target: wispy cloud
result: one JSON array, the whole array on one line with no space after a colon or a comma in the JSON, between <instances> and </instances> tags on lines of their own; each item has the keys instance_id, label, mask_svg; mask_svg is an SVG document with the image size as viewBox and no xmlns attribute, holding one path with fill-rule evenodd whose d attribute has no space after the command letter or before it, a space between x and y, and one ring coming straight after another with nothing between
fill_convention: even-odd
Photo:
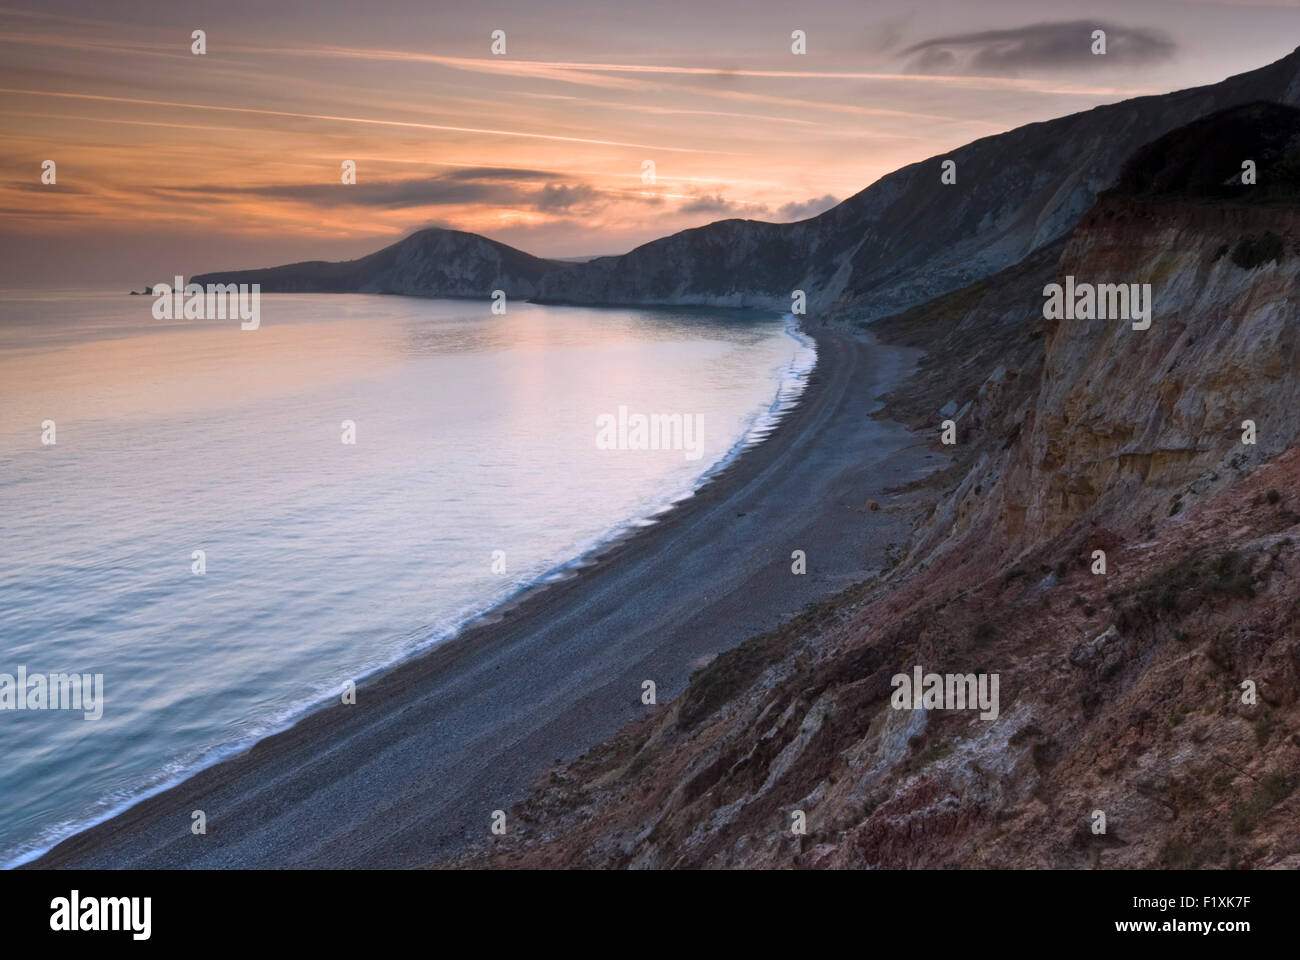
<instances>
[{"instance_id":1,"label":"wispy cloud","mask_svg":"<svg viewBox=\"0 0 1300 960\"><path fill-rule=\"evenodd\" d=\"M1016 77L1023 71L1098 69L1112 67L1115 61L1146 64L1168 60L1176 53L1176 44L1165 34L1145 28L1131 28L1112 23L1077 20L1040 23L1009 29L983 31L937 37L913 45L902 51L909 70L921 72ZM1105 56L1092 54L1092 32L1099 29L1106 33L1106 52Z\"/></svg>"},{"instance_id":2,"label":"wispy cloud","mask_svg":"<svg viewBox=\"0 0 1300 960\"><path fill-rule=\"evenodd\" d=\"M318 46L276 49L275 54L435 64L452 69L593 85L610 85L614 78L609 75L688 76L723 81L742 78L793 80L823 80L876 81L894 84L925 84L983 89L1015 90L1029 92L1093 94L1114 92L1109 88L1099 91L1093 88L1063 89L1059 84L1047 85L1035 79L995 74L987 75L919 72L914 70L901 72L793 70L706 67L668 64L635 64L603 62L521 60L502 57L480 58L458 57L393 49ZM1012 33L1016 31L991 31L987 33ZM251 51L260 49L247 46L242 50Z\"/></svg>"},{"instance_id":3,"label":"wispy cloud","mask_svg":"<svg viewBox=\"0 0 1300 960\"><path fill-rule=\"evenodd\" d=\"M578 137L515 130L436 124L431 123L264 109L234 106L100 95L0 87L0 93L61 98L227 112L254 115L288 117L302 119L500 136L523 138L549 141L686 153L719 153L723 151Z\"/></svg>"}]
</instances>

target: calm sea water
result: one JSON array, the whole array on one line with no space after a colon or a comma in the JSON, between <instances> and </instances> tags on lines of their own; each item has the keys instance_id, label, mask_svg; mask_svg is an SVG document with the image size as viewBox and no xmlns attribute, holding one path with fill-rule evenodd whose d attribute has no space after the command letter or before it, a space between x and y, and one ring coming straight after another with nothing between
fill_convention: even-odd
<instances>
[{"instance_id":1,"label":"calm sea water","mask_svg":"<svg viewBox=\"0 0 1300 960\"><path fill-rule=\"evenodd\" d=\"M79 711L0 711L0 864L21 863L63 837L275 731L364 675L446 638L468 619L528 585L559 575L591 548L688 496L709 472L760 437L798 394L814 359L812 348L781 318L759 313L582 309L511 304L507 316L493 316L487 304L362 296L265 296L259 330L243 331L232 321L155 321L149 297L77 294L33 298L13 294L0 298L0 673L103 673L104 715L87 721ZM702 415L703 453L598 449L597 416L630 412ZM342 443L343 421L355 422L355 445ZM41 443L46 420L55 423L55 444ZM198 550L205 553L205 573L192 570Z\"/></svg>"}]
</instances>

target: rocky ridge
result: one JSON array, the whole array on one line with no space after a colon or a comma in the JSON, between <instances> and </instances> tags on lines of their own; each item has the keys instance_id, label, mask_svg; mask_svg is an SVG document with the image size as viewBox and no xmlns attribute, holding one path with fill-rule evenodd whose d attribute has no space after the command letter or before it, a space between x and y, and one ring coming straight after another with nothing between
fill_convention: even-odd
<instances>
[{"instance_id":1,"label":"rocky ridge","mask_svg":"<svg viewBox=\"0 0 1300 960\"><path fill-rule=\"evenodd\" d=\"M1124 161L1142 145L1215 110L1258 101L1300 106L1300 54L1299 50L1274 64L1203 87L1125 101L983 138L942 155L897 170L817 217L785 225L732 218L647 243L627 253L575 264L540 259L475 235L445 230L423 230L371 256L343 263L312 262L265 269L203 274L194 281L260 283L264 292L362 292L487 299L493 290L546 302L594 305L704 305L789 310L794 289L806 291L810 313L849 312L861 319L882 318L1008 268L1068 231L1091 207L1099 192L1113 185ZM940 161L956 162L956 184L940 184Z\"/></svg>"}]
</instances>

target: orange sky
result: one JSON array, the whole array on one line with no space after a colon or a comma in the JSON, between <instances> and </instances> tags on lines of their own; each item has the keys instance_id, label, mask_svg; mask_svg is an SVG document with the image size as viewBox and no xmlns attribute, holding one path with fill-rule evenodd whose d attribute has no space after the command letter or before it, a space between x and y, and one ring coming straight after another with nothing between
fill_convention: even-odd
<instances>
[{"instance_id":1,"label":"orange sky","mask_svg":"<svg viewBox=\"0 0 1300 960\"><path fill-rule=\"evenodd\" d=\"M274 3L44 2L0 9L0 118L5 134L0 155L0 287L104 283L135 285L204 270L361 255L424 225L475 231L545 256L615 253L665 233L730 216L787 221L815 214L892 170L994 132L1135 95L1219 80L1286 55L1300 38L1300 9L1274 2L934 2L686 3L500 2ZM1089 22L1110 26L1111 52L1103 59L1087 54ZM40 184L41 162L56 161L58 184ZM790 52L794 29L807 32L807 55ZM357 164L356 186L339 182L344 159ZM206 55L191 53L193 29L206 30ZM490 34L506 31L506 55L492 55ZM645 160L655 163L655 183L642 183Z\"/></svg>"}]
</instances>

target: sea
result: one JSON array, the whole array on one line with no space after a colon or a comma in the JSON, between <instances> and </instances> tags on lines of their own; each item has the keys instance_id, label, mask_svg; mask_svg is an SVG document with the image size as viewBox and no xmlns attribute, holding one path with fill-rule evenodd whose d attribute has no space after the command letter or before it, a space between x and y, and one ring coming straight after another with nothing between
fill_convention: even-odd
<instances>
[{"instance_id":1,"label":"sea","mask_svg":"<svg viewBox=\"0 0 1300 960\"><path fill-rule=\"evenodd\" d=\"M491 302L360 295L262 295L257 329L235 320L155 319L152 297L100 291L0 292L0 865L11 866L283 728L365 678L446 640L471 621L526 588L571 575L599 545L655 522L748 447L761 442L801 395L816 361L815 346L790 316L757 311L692 308L597 309L510 303L494 314ZM55 673L85 681L74 687L49 683Z\"/></svg>"}]
</instances>

